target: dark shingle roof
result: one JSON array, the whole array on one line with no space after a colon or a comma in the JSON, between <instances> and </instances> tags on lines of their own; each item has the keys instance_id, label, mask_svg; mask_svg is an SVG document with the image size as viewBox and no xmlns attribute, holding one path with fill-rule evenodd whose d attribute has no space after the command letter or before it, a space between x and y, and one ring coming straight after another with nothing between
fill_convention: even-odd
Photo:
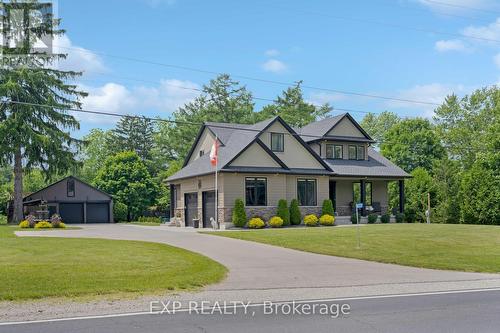
<instances>
[{"instance_id":1,"label":"dark shingle roof","mask_svg":"<svg viewBox=\"0 0 500 333\"><path fill-rule=\"evenodd\" d=\"M403 177L410 177L410 175L384 157L372 148L368 148L368 160L326 160L327 162L333 170L335 175L344 176L390 177L402 178Z\"/></svg>"},{"instance_id":2,"label":"dark shingle roof","mask_svg":"<svg viewBox=\"0 0 500 333\"><path fill-rule=\"evenodd\" d=\"M338 123L345 115L345 113L343 114L331 117L318 121L311 123L297 130L297 133L300 134L303 139L307 142L308 141L314 140L318 138L318 136L322 136L326 135L328 131ZM312 136L307 135L313 135Z\"/></svg>"},{"instance_id":3,"label":"dark shingle roof","mask_svg":"<svg viewBox=\"0 0 500 333\"><path fill-rule=\"evenodd\" d=\"M275 117L252 125L207 122L204 126L216 134L223 145L219 149L219 170L233 172L257 172L317 174L325 174L335 176L351 176L394 177L398 178L410 176L370 147L368 153L369 161L345 160L326 160L325 170L305 169L295 169L242 167L231 167L227 165L249 146L264 129L279 117ZM170 181L209 174L215 171L209 160L209 154L205 154L187 165L166 180ZM324 135L343 118L345 114L319 121L306 126L298 130L300 136L307 142L307 134ZM315 153L311 152L315 158L319 158ZM328 166L334 171L327 170Z\"/></svg>"},{"instance_id":4,"label":"dark shingle roof","mask_svg":"<svg viewBox=\"0 0 500 333\"><path fill-rule=\"evenodd\" d=\"M218 166L219 170L221 169L233 159L251 143L260 133L260 132L276 119L276 117L251 125L232 124L224 123L206 123L205 125L219 137L224 146L219 146L218 159L219 157ZM166 180L170 181L195 176L207 174L215 171L214 167L210 164L209 154L206 154L201 157L188 164L179 171ZM224 128L229 126L232 128Z\"/></svg>"}]
</instances>

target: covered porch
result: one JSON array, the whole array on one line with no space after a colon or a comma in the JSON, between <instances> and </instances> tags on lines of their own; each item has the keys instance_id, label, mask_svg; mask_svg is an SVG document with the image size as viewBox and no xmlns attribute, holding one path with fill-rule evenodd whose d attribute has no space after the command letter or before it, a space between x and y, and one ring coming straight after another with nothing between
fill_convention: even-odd
<instances>
[{"instance_id":1,"label":"covered porch","mask_svg":"<svg viewBox=\"0 0 500 333\"><path fill-rule=\"evenodd\" d=\"M329 182L329 197L333 202L335 211L337 216L351 216L355 211L355 206L359 203L363 204L363 208L360 210L361 216L366 216L371 213L375 213L381 215L388 213L394 213L390 211L389 182L397 182L398 188L398 199L397 212L404 212L404 204L405 200L404 191L404 178L361 177L330 177Z\"/></svg>"}]
</instances>

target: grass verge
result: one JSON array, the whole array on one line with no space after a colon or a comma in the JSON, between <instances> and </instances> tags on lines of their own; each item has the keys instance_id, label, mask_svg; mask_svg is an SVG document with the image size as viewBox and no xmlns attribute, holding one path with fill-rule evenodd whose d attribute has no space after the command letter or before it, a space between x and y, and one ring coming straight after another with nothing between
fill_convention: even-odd
<instances>
[{"instance_id":1,"label":"grass verge","mask_svg":"<svg viewBox=\"0 0 500 333\"><path fill-rule=\"evenodd\" d=\"M140 294L150 294L156 292L182 290L194 290L206 285L217 282L225 277L227 270L224 266L204 256L178 248L162 244L134 241L94 239L15 237L14 232L19 228L8 226L0 226L0 275L1 279L0 290L0 300L22 300L49 297L71 297L105 295L125 293Z\"/></svg>"},{"instance_id":2,"label":"grass verge","mask_svg":"<svg viewBox=\"0 0 500 333\"><path fill-rule=\"evenodd\" d=\"M214 235L252 241L315 253L419 267L452 270L500 273L500 226L425 224L389 224L387 225L367 225L360 228L361 247L357 248L356 227L305 228L240 231L206 232Z\"/></svg>"}]
</instances>

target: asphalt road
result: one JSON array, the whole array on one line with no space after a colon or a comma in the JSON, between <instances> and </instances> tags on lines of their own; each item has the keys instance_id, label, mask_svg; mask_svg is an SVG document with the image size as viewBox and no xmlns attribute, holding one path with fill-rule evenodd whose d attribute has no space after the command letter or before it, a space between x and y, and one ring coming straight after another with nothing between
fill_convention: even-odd
<instances>
[{"instance_id":1,"label":"asphalt road","mask_svg":"<svg viewBox=\"0 0 500 333\"><path fill-rule=\"evenodd\" d=\"M442 294L380 297L371 298L300 303L298 309L303 314L283 314L289 311L291 307L277 305L280 311L269 314L271 307L259 305L246 308L225 307L225 311L229 313L199 314L180 312L173 314L150 314L116 317L57 321L0 326L0 332L18 333L41 333L96 332L103 333L114 332L127 333L138 332L143 333L154 332L297 332L431 332L498 332L500 325L500 291L482 291L462 292ZM311 311L316 303L316 314L304 314ZM344 310L345 316L341 312L341 307L344 303ZM329 314L323 312L327 306ZM204 309L209 312L213 309Z\"/></svg>"}]
</instances>

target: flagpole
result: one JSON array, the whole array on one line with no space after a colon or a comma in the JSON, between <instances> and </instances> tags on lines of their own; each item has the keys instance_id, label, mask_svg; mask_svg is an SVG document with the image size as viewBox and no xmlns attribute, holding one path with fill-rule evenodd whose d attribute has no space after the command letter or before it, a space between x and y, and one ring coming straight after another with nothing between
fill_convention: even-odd
<instances>
[{"instance_id":1,"label":"flagpole","mask_svg":"<svg viewBox=\"0 0 500 333\"><path fill-rule=\"evenodd\" d=\"M216 148L217 154L216 158L215 171L215 219L216 227L219 228L218 219L218 174L217 170L218 166L218 138L216 134L215 141Z\"/></svg>"}]
</instances>

